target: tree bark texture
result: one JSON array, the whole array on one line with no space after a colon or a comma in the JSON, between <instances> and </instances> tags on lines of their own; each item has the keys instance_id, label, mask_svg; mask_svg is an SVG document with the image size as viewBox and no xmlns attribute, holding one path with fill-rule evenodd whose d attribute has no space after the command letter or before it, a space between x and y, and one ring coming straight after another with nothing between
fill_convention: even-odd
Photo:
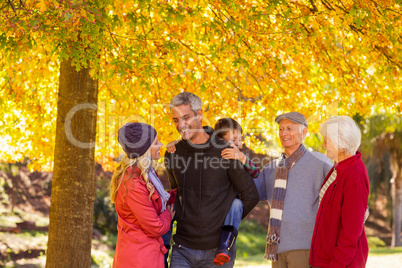
<instances>
[{"instance_id":1,"label":"tree bark texture","mask_svg":"<svg viewBox=\"0 0 402 268\"><path fill-rule=\"evenodd\" d=\"M402 194L401 189L402 191L401 183L395 180L394 180L391 186L393 205L393 217L392 232L392 236L391 247L398 247L402 246L401 239L401 225L402 219L401 214L402 198Z\"/></svg>"},{"instance_id":2,"label":"tree bark texture","mask_svg":"<svg viewBox=\"0 0 402 268\"><path fill-rule=\"evenodd\" d=\"M401 236L402 226L402 150L402 133L396 132L389 135L388 140L389 145L390 149L390 165L391 171L393 175L391 189L392 193L391 193L393 204L393 217L392 232L392 236L391 247L398 247L402 246Z\"/></svg>"},{"instance_id":3,"label":"tree bark texture","mask_svg":"<svg viewBox=\"0 0 402 268\"><path fill-rule=\"evenodd\" d=\"M95 183L94 168L95 163L94 156L96 133L98 86L98 81L91 78L89 74L89 68L78 71L71 64L71 60L63 60L60 67L59 87L57 109L57 118L53 176L51 198L49 232L46 267L72 267L76 268L83 267L91 267L91 247Z\"/></svg>"}]
</instances>

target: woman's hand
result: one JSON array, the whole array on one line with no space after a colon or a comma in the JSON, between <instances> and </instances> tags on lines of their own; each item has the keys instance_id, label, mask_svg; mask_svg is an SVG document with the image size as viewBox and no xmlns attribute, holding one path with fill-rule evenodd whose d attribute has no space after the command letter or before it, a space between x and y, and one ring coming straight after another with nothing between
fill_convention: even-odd
<instances>
[{"instance_id":1,"label":"woman's hand","mask_svg":"<svg viewBox=\"0 0 402 268\"><path fill-rule=\"evenodd\" d=\"M233 148L230 148L224 149L221 154L222 157L226 159L231 159L240 160L244 165L245 163L247 158L246 158L245 154L240 151L238 147L232 144L229 145Z\"/></svg>"},{"instance_id":2,"label":"woman's hand","mask_svg":"<svg viewBox=\"0 0 402 268\"><path fill-rule=\"evenodd\" d=\"M174 204L170 204L172 205L167 205L167 209L171 214L171 219L173 219L175 215L175 211L176 212L174 208Z\"/></svg>"}]
</instances>

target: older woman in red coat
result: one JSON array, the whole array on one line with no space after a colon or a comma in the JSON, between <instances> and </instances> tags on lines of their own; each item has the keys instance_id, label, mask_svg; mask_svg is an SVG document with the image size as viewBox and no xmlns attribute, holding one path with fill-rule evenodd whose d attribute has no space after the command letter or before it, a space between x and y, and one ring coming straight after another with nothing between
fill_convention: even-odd
<instances>
[{"instance_id":1,"label":"older woman in red coat","mask_svg":"<svg viewBox=\"0 0 402 268\"><path fill-rule=\"evenodd\" d=\"M113 265L116 268L128 267L133 268L151 267L164 268L164 255L167 251L161 238L169 229L174 212L171 205L167 205L170 195L164 189L152 165L152 161L160 158L159 148L163 145L158 139L154 128L150 125L139 123L128 123L119 129L118 140L125 153L113 175L111 185L111 200L115 205L118 216L118 236Z\"/></svg>"},{"instance_id":2,"label":"older woman in red coat","mask_svg":"<svg viewBox=\"0 0 402 268\"><path fill-rule=\"evenodd\" d=\"M354 121L349 116L338 116L330 119L322 124L320 131L324 138L324 146L327 151L327 156L336 162L324 181L319 196L319 209L317 214L310 252L310 267L365 267L368 255L368 245L364 227L365 215L368 203L369 183L366 168L361 159L361 154L357 150L361 141L361 135L360 130Z\"/></svg>"}]
</instances>

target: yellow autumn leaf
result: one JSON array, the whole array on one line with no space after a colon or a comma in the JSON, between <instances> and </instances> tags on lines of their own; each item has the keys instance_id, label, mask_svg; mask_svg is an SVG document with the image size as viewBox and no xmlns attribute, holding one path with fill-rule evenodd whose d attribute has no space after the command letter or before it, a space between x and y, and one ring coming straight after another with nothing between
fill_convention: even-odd
<instances>
[{"instance_id":1,"label":"yellow autumn leaf","mask_svg":"<svg viewBox=\"0 0 402 268\"><path fill-rule=\"evenodd\" d=\"M37 7L39 7L39 9L42 13L43 12L47 9L47 1L45 0L40 0L38 4L37 3Z\"/></svg>"}]
</instances>

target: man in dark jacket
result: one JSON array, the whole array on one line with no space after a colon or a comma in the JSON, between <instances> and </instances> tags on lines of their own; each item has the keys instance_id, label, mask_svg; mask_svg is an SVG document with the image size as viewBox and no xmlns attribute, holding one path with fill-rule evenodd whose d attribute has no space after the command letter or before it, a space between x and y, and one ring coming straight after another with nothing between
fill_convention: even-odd
<instances>
[{"instance_id":1,"label":"man in dark jacket","mask_svg":"<svg viewBox=\"0 0 402 268\"><path fill-rule=\"evenodd\" d=\"M165 162L171 187L178 190L175 204L177 225L172 254L171 267L217 267L213 262L219 243L227 243L230 248L232 258L229 263L224 264L220 267L233 267L236 248L233 244L236 234L228 232L221 237L221 227L234 199L239 192L244 205L243 212L243 218L252 210L259 200L258 192L250 175L245 170L240 160L225 159L221 158L221 151L226 148L230 148L229 144L215 135L212 128L202 127L202 103L199 97L189 92L182 92L174 97L170 103L171 113L176 128L182 137L181 141L176 144L176 153L165 153Z\"/></svg>"}]
</instances>

